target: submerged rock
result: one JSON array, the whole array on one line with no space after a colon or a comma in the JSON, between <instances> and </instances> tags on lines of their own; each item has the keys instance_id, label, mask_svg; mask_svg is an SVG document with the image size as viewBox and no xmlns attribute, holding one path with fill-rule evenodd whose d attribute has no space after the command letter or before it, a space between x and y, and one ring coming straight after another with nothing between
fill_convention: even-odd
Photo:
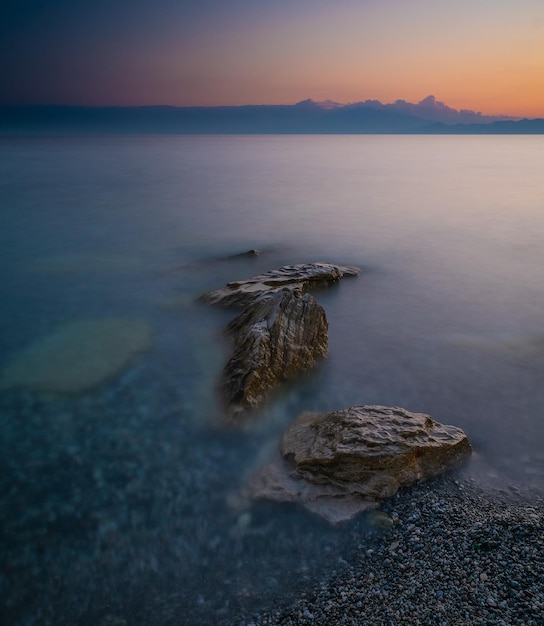
<instances>
[{"instance_id":1,"label":"submerged rock","mask_svg":"<svg viewBox=\"0 0 544 626\"><path fill-rule=\"evenodd\" d=\"M233 341L234 351L223 371L222 389L231 413L254 407L265 397L268 391L282 381L295 378L301 371L313 367L319 359L328 354L328 324L324 310L310 294L305 294L286 288L282 288L259 299L255 305L248 307L227 326L227 333Z\"/></svg>"},{"instance_id":2,"label":"submerged rock","mask_svg":"<svg viewBox=\"0 0 544 626\"><path fill-rule=\"evenodd\" d=\"M302 413L283 435L280 447L281 457L260 471L244 493L249 497L301 503L333 523L350 519L359 512L377 505L380 500L393 496L400 487L436 476L459 465L471 455L471 446L464 432L458 427L439 424L426 414L412 413L402 408L365 405L328 413Z\"/></svg>"},{"instance_id":3,"label":"submerged rock","mask_svg":"<svg viewBox=\"0 0 544 626\"><path fill-rule=\"evenodd\" d=\"M228 261L228 259L249 258L253 258L258 257L261 253L262 252L256 249L249 249L247 251L227 256L229 257L225 257Z\"/></svg>"},{"instance_id":4,"label":"submerged rock","mask_svg":"<svg viewBox=\"0 0 544 626\"><path fill-rule=\"evenodd\" d=\"M335 265L328 263L310 263L308 264L286 265L279 268L245 280L230 282L223 288L209 292L203 295L201 299L211 304L226 307L243 307L253 302L264 294L273 292L285 287L293 290L306 291L313 287L329 285L338 281L343 277L356 275L360 272L360 268Z\"/></svg>"},{"instance_id":5,"label":"submerged rock","mask_svg":"<svg viewBox=\"0 0 544 626\"><path fill-rule=\"evenodd\" d=\"M242 252L219 257L215 257L202 260L189 262L174 266L162 269L159 273L164 274L168 274L191 269L199 266L203 264L210 264L227 261L232 261L248 259L254 259L258 257L262 254L262 251L255 249L249 249L249 250Z\"/></svg>"},{"instance_id":6,"label":"submerged rock","mask_svg":"<svg viewBox=\"0 0 544 626\"><path fill-rule=\"evenodd\" d=\"M143 321L131 319L99 319L79 321L65 326L39 340L21 353L4 368L0 377L0 390L22 387L32 391L58 393L82 393L102 383L121 372L132 360L138 354L148 349L151 344L151 334L149 326Z\"/></svg>"},{"instance_id":7,"label":"submerged rock","mask_svg":"<svg viewBox=\"0 0 544 626\"><path fill-rule=\"evenodd\" d=\"M350 493L348 489L332 483L322 483L318 484L308 481L289 463L278 454L272 461L256 473L252 478L247 486L241 490L240 496L242 500L269 500L273 501L299 504L333 524L339 524L350 520L360 513L378 507L378 502L363 498L358 492Z\"/></svg>"}]
</instances>

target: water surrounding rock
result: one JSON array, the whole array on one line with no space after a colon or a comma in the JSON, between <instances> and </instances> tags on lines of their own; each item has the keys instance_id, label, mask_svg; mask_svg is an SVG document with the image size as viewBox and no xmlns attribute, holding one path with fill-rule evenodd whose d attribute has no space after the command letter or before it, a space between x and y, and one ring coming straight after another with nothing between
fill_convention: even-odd
<instances>
[{"instance_id":1,"label":"water surrounding rock","mask_svg":"<svg viewBox=\"0 0 544 626\"><path fill-rule=\"evenodd\" d=\"M248 497L300 503L333 523L348 520L361 511L376 505L381 500L393 496L400 487L436 476L459 465L471 455L471 446L464 432L457 427L439 424L427 415L410 412L402 408L365 405L323 414L302 413L284 434L280 446L281 460L277 459L257 473L244 494Z\"/></svg>"},{"instance_id":2,"label":"water surrounding rock","mask_svg":"<svg viewBox=\"0 0 544 626\"><path fill-rule=\"evenodd\" d=\"M328 324L324 310L310 294L305 294L285 288L261 297L254 306L248 307L227 326L227 333L233 341L234 351L224 369L222 387L227 404L233 414L255 406L264 399L268 391L280 382L295 378L301 371L313 367L321 357L326 356L328 351Z\"/></svg>"},{"instance_id":3,"label":"water surrounding rock","mask_svg":"<svg viewBox=\"0 0 544 626\"><path fill-rule=\"evenodd\" d=\"M132 360L138 354L148 349L151 344L151 333L147 324L139 319L107 319L85 320L67 325L44 337L19 354L15 359L4 368L0 377L0 391L20 387L33 391L57 393L82 393L102 383L121 372Z\"/></svg>"},{"instance_id":4,"label":"water surrounding rock","mask_svg":"<svg viewBox=\"0 0 544 626\"><path fill-rule=\"evenodd\" d=\"M286 265L279 268L245 280L230 282L223 288L209 292L201 296L202 300L214 305L226 307L243 307L254 302L265 293L270 293L285 287L295 290L306 291L313 287L329 285L344 277L355 276L360 273L360 269L355 267L334 265L329 263L307 263L309 264Z\"/></svg>"}]
</instances>

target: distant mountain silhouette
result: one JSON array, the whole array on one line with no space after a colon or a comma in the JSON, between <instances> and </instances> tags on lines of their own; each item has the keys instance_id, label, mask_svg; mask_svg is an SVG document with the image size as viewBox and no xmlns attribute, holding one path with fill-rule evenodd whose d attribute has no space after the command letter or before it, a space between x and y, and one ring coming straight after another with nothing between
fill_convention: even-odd
<instances>
[{"instance_id":1,"label":"distant mountain silhouette","mask_svg":"<svg viewBox=\"0 0 544 626\"><path fill-rule=\"evenodd\" d=\"M39 106L0 107L0 134L7 134L361 134L414 133L439 134L544 133L544 120L520 120L503 116L487 116L471 111L457 111L430 96L415 105L401 100L388 104L372 101L343 105L330 101L318 103L308 99L293 105L256 105L209 107L182 107L160 106L128 107Z\"/></svg>"},{"instance_id":2,"label":"distant mountain silhouette","mask_svg":"<svg viewBox=\"0 0 544 626\"><path fill-rule=\"evenodd\" d=\"M514 120L520 119L515 117L502 115L496 116L483 115L482 113L464 109L457 110L448 106L444 103L436 100L433 95L430 95L416 104L401 100L388 104L383 104L377 100L368 100L358 104L361 106L382 110L392 111L448 124L461 123L467 124L478 123L489 123L497 121Z\"/></svg>"}]
</instances>

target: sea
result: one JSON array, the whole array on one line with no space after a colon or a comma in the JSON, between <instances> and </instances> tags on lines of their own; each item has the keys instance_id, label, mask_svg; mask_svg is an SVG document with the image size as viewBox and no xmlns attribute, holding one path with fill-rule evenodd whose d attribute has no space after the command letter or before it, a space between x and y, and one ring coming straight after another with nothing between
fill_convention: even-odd
<instances>
[{"instance_id":1,"label":"sea","mask_svg":"<svg viewBox=\"0 0 544 626\"><path fill-rule=\"evenodd\" d=\"M288 594L336 563L360 536L358 521L335 529L298 506L266 503L243 507L237 494L276 449L281 434L301 411L330 411L362 404L398 406L464 429L475 452L461 473L487 492L544 493L544 136L293 135L200 136L0 137L0 368L4 368L36 342L74 322L115 318L141 320L151 329L151 347L98 387L76 394L47 394L20 387L0 392L1 491L4 616L12 624L220 623L234 623L241 610L256 610L269 598ZM237 312L213 308L198 299L205 292L286 264L324 262L361 267L361 273L315 293L329 321L329 356L312 371L277 391L250 419L237 426L227 424L216 386L229 353L222 329ZM153 619L171 609L173 621Z\"/></svg>"}]
</instances>

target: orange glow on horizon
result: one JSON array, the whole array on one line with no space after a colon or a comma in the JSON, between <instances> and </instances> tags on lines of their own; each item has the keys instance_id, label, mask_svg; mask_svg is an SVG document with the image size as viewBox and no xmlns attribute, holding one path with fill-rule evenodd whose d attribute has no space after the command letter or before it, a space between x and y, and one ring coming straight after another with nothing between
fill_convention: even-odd
<instances>
[{"instance_id":1,"label":"orange glow on horizon","mask_svg":"<svg viewBox=\"0 0 544 626\"><path fill-rule=\"evenodd\" d=\"M191 55L199 43L190 41L180 48L178 41L166 41L163 56L170 60L159 68L152 96L134 93L133 101L160 102L169 104L210 106L256 104L292 104L308 98L348 103L372 99L387 103L400 99L416 103L431 94L454 109L467 109L489 115L507 115L523 117L544 117L544 5L535 0L519 0L531 5L531 13L516 12L504 2L487 5L462 0L454 5L438 7L432 0L414 0L423 12L409 11L403 3L392 1L381 5L350 2L336 6L312 13L276 15L265 21L248 17L243 29L234 28L232 32L218 24L209 26L205 47L198 56ZM180 77L177 81L168 80L172 75ZM391 11L391 5L396 5L397 14Z\"/></svg>"},{"instance_id":2,"label":"orange glow on horizon","mask_svg":"<svg viewBox=\"0 0 544 626\"><path fill-rule=\"evenodd\" d=\"M0 66L1 103L38 104L216 106L254 104L292 104L308 98L349 103L370 99L388 103L401 99L415 104L430 94L454 109L467 109L486 114L544 118L544 3L540 0L460 0L452 4L433 0L342 0L294 0L288 3L258 3L242 0L234 2L176 3L171 0L157 0L156 8L137 6L129 14L114 1L107 20L89 7L74 12L71 23L66 12L51 13L47 24L11 35L8 62Z\"/></svg>"}]
</instances>

